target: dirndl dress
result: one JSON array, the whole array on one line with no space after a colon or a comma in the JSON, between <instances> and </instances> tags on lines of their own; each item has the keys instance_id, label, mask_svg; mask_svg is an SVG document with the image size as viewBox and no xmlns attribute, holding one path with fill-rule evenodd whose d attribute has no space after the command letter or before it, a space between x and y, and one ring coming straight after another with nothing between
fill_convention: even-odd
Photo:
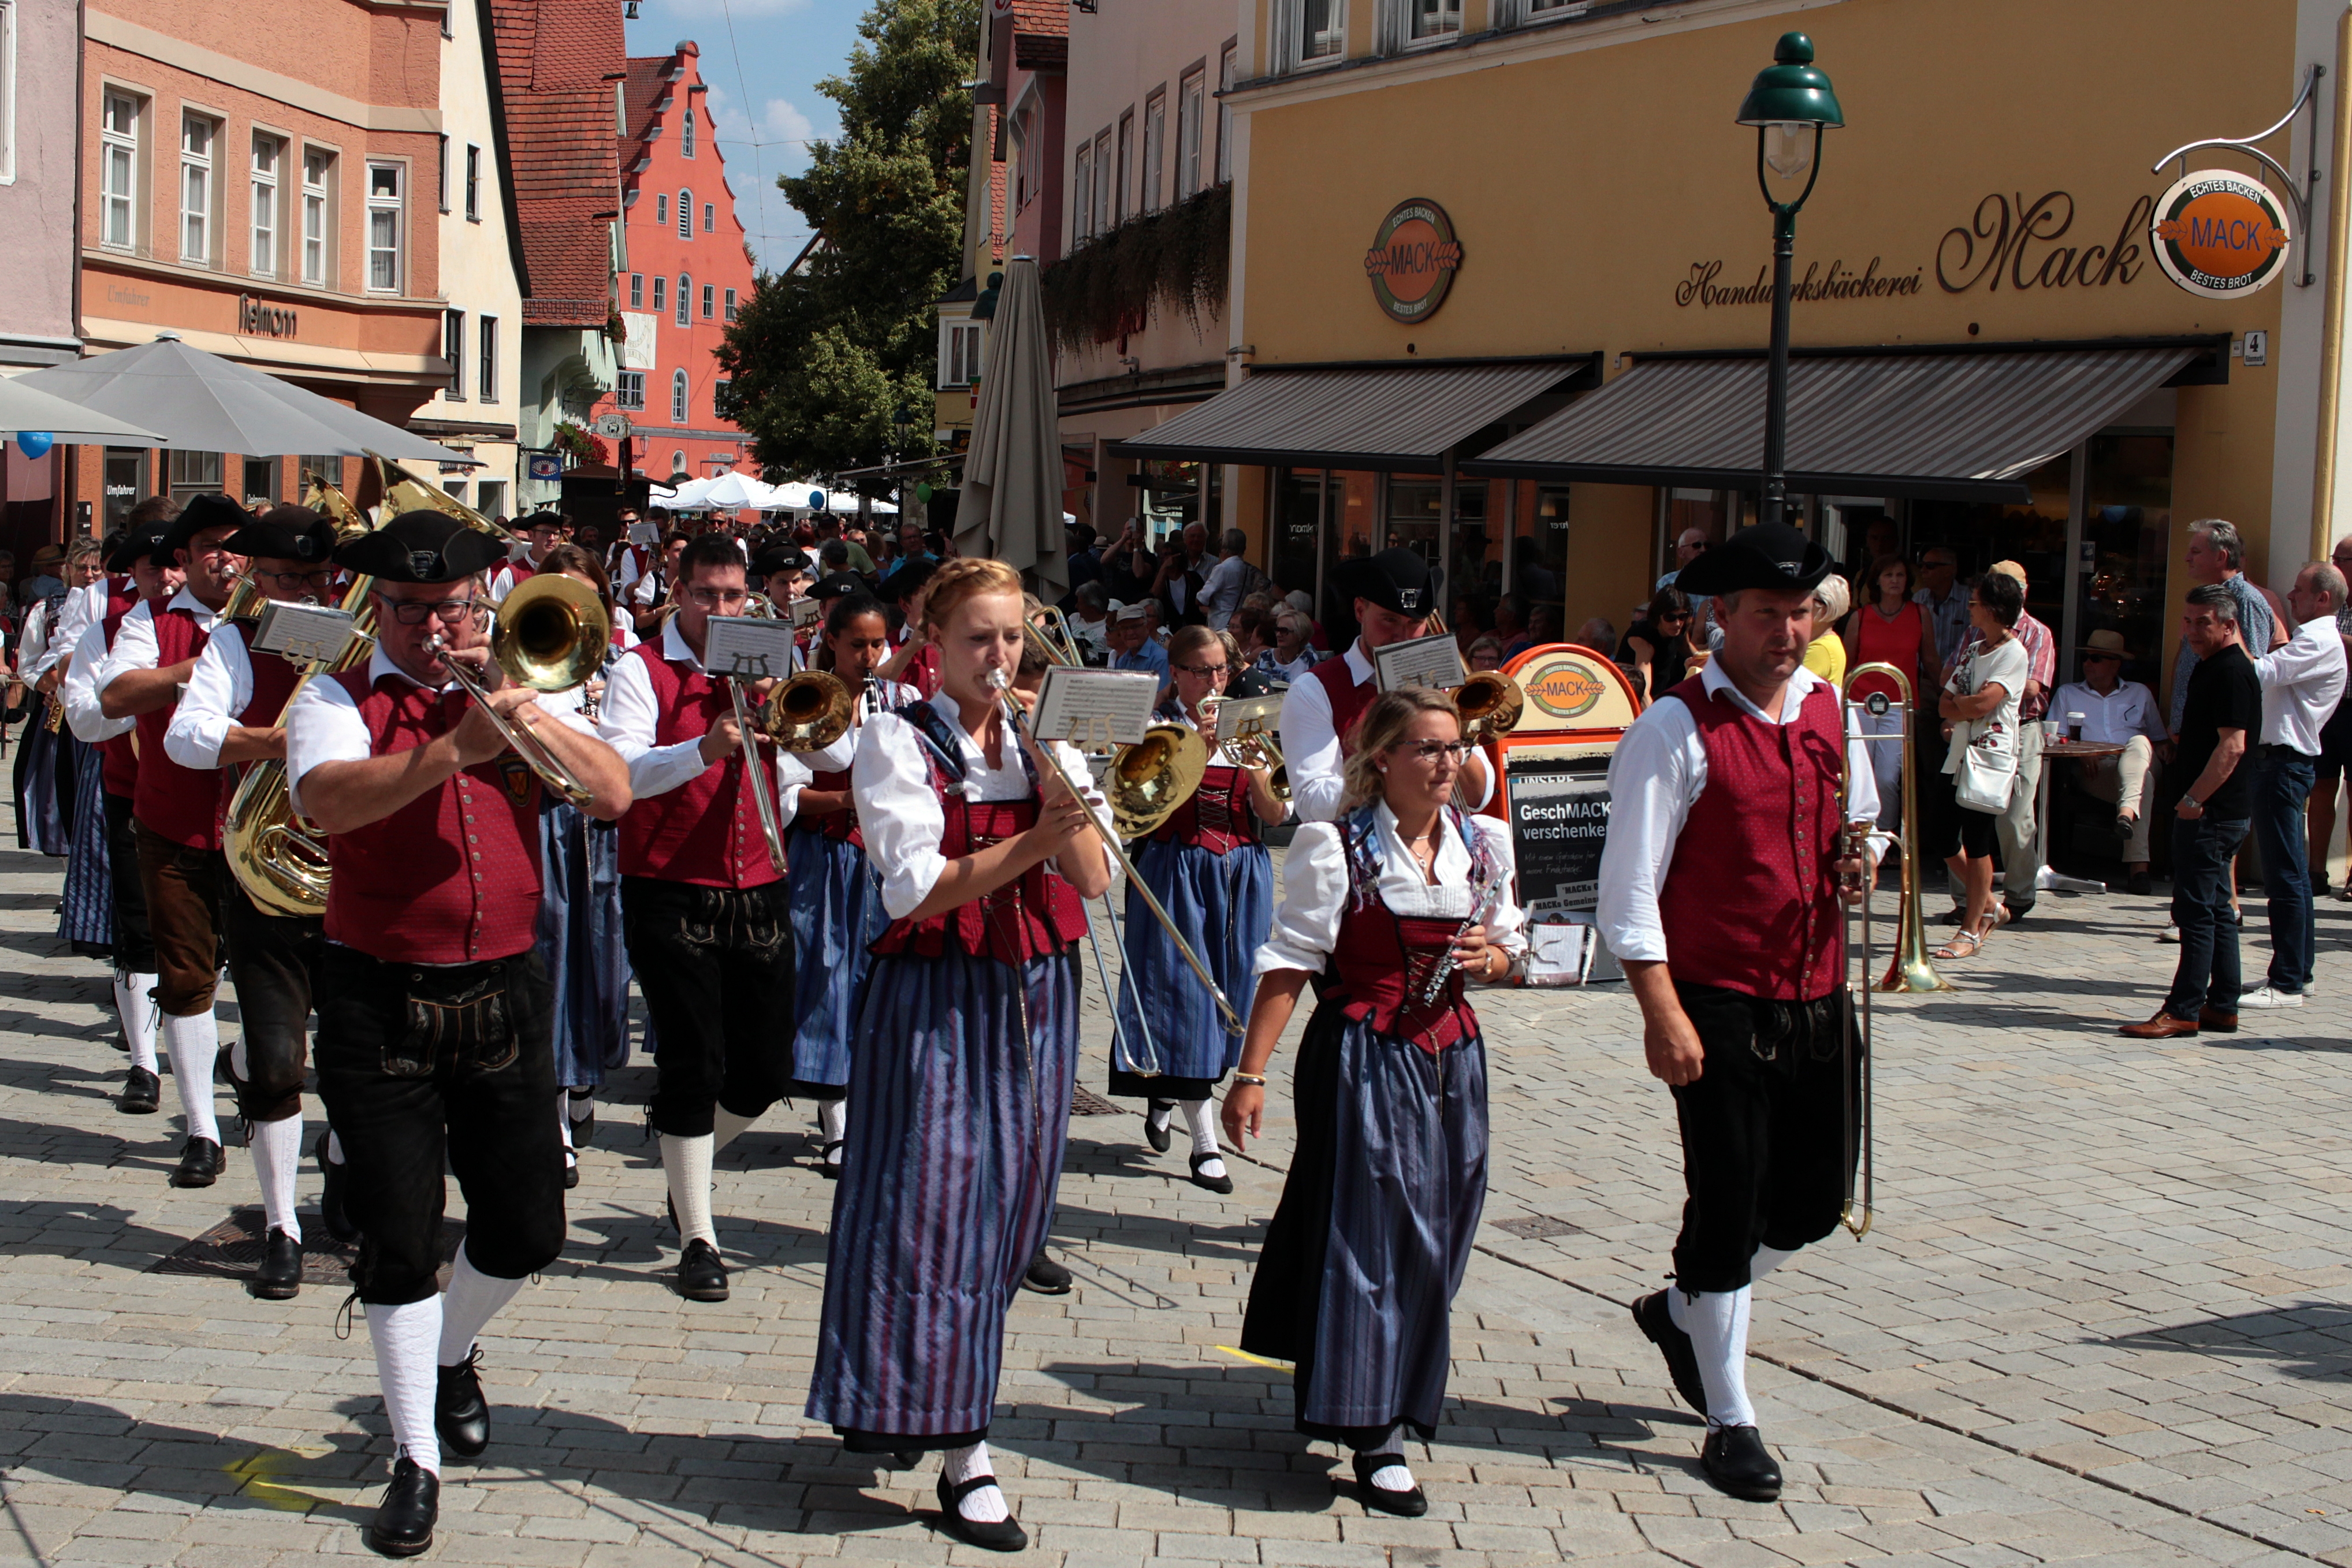
<instances>
[{"instance_id":1,"label":"dirndl dress","mask_svg":"<svg viewBox=\"0 0 2352 1568\"><path fill-rule=\"evenodd\" d=\"M105 959L112 957L115 915L109 843L109 822L102 797L102 776L100 749L68 735L63 738L81 754L76 758L76 797L62 895L59 934L79 956Z\"/></svg>"},{"instance_id":2,"label":"dirndl dress","mask_svg":"<svg viewBox=\"0 0 2352 1568\"><path fill-rule=\"evenodd\" d=\"M537 924L537 951L549 977L554 1002L552 1035L557 1084L567 1089L600 1086L606 1072L625 1066L629 1055L628 996L632 972L623 941L617 825L592 821L572 805L547 794L541 813L542 896Z\"/></svg>"}]
</instances>

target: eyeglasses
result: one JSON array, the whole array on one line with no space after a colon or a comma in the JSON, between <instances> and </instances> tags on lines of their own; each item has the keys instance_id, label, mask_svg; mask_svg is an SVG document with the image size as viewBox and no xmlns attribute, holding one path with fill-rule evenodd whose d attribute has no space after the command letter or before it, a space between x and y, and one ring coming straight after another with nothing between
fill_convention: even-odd
<instances>
[{"instance_id":1,"label":"eyeglasses","mask_svg":"<svg viewBox=\"0 0 2352 1568\"><path fill-rule=\"evenodd\" d=\"M1457 764L1465 760L1474 748L1473 743L1458 739L1452 742L1423 740L1409 744L1400 743L1399 749L1405 749L1413 757L1424 762L1433 762L1443 756L1451 758Z\"/></svg>"},{"instance_id":2,"label":"eyeglasses","mask_svg":"<svg viewBox=\"0 0 2352 1568\"><path fill-rule=\"evenodd\" d=\"M1181 672L1199 678L1207 679L1228 675L1231 672L1230 664L1220 664L1213 665L1186 665L1175 666Z\"/></svg>"},{"instance_id":3,"label":"eyeglasses","mask_svg":"<svg viewBox=\"0 0 2352 1568\"><path fill-rule=\"evenodd\" d=\"M310 570L289 572L281 571L257 572L257 577L273 581L284 591L302 587L325 588L331 584L337 572L332 568L321 568Z\"/></svg>"},{"instance_id":4,"label":"eyeglasses","mask_svg":"<svg viewBox=\"0 0 2352 1568\"><path fill-rule=\"evenodd\" d=\"M424 624L428 619L453 625L468 619L480 606L480 601L473 598L425 601L396 600L379 594L379 601L389 606L396 621L402 625L415 626Z\"/></svg>"},{"instance_id":5,"label":"eyeglasses","mask_svg":"<svg viewBox=\"0 0 2352 1568\"><path fill-rule=\"evenodd\" d=\"M748 602L750 595L748 590L716 590L701 588L686 589L685 597L698 607L707 610L728 606L739 606Z\"/></svg>"}]
</instances>

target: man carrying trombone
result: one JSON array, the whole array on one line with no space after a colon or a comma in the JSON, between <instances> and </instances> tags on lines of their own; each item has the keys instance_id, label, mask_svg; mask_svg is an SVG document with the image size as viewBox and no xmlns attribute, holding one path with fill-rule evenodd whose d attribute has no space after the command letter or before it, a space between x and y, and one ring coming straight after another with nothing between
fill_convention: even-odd
<instances>
[{"instance_id":1,"label":"man carrying trombone","mask_svg":"<svg viewBox=\"0 0 2352 1568\"><path fill-rule=\"evenodd\" d=\"M1648 1068L1675 1092L1688 1197L1673 1255L1675 1285L1634 1303L1635 1323L1660 1348L1676 1389L1709 1423L1701 1461L1709 1482L1731 1496L1765 1502L1778 1498L1781 1475L1759 1434L1743 1377L1752 1281L1837 1228L1856 1155L1847 1099L1861 1051L1845 994L1844 903L1862 896L1862 859L1847 857L1848 823L1865 828L1877 817L1874 775L1842 710L1839 689L1801 666L1812 635L1813 590L1832 567L1826 550L1779 523L1750 528L1683 569L1677 586L1713 596L1724 645L1704 668L1666 693L1627 730L1610 764L1612 819L1599 876L1597 920L1642 1009Z\"/></svg>"},{"instance_id":2,"label":"man carrying trombone","mask_svg":"<svg viewBox=\"0 0 2352 1568\"><path fill-rule=\"evenodd\" d=\"M413 511L334 549L335 563L372 579L378 646L365 665L312 679L286 712L285 757L292 805L328 835L330 880L317 1005L319 1091L348 1157L350 1216L363 1238L352 1281L363 1305L395 1449L392 1482L367 1532L370 1546L387 1556L427 1550L437 1516L441 1446L470 1458L488 1446L488 1414L477 1371L476 1337L528 1277L558 1257L565 1232L562 1150L555 1117L551 987L533 951L541 897L539 821L541 779L562 776L591 817L609 821L629 806L627 768L577 716L509 681L488 645L484 573L504 557L499 540L438 511ZM467 1198L465 1236L445 1295L436 1289L446 1160ZM479 700L453 674L467 669Z\"/></svg>"},{"instance_id":3,"label":"man carrying trombone","mask_svg":"<svg viewBox=\"0 0 2352 1568\"><path fill-rule=\"evenodd\" d=\"M619 826L625 941L654 1027L656 1081L647 1110L660 1146L681 1252L677 1288L688 1301L724 1301L730 1291L711 1219L711 1167L717 1152L780 1099L790 1082L795 974L780 799L782 784L804 785L812 776L799 759L743 735L730 678L711 675L702 663L712 617L750 613L745 559L729 536L707 532L686 545L672 582L673 613L656 635L615 662L606 682L600 732L627 764L635 806Z\"/></svg>"}]
</instances>

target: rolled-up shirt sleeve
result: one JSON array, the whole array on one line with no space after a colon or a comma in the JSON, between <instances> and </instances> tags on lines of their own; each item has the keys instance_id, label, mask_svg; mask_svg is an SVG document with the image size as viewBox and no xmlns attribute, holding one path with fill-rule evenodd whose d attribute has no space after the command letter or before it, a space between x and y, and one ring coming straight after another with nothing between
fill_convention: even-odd
<instances>
[{"instance_id":1,"label":"rolled-up shirt sleeve","mask_svg":"<svg viewBox=\"0 0 2352 1568\"><path fill-rule=\"evenodd\" d=\"M919 740L910 725L890 714L872 717L858 731L860 738L851 769L852 789L869 861L879 873L884 908L893 919L904 917L923 903L945 871L947 861L940 850L945 818L938 797L931 787Z\"/></svg>"},{"instance_id":2,"label":"rolled-up shirt sleeve","mask_svg":"<svg viewBox=\"0 0 2352 1568\"><path fill-rule=\"evenodd\" d=\"M372 755L370 737L352 698L339 681L320 679L309 682L289 708L284 720L287 733L286 763L290 800L296 812L304 811L300 792L302 779L315 766L332 761L364 760Z\"/></svg>"},{"instance_id":3,"label":"rolled-up shirt sleeve","mask_svg":"<svg viewBox=\"0 0 2352 1568\"><path fill-rule=\"evenodd\" d=\"M220 750L237 717L251 702L254 689L250 659L241 631L232 625L218 628L196 659L185 688L164 735L164 750L173 761L192 770L218 768Z\"/></svg>"},{"instance_id":4,"label":"rolled-up shirt sleeve","mask_svg":"<svg viewBox=\"0 0 2352 1568\"><path fill-rule=\"evenodd\" d=\"M615 750L628 768L633 798L645 799L681 788L710 767L702 758L699 737L665 746L656 744L660 710L643 659L628 658L615 662L606 674L598 735Z\"/></svg>"},{"instance_id":5,"label":"rolled-up shirt sleeve","mask_svg":"<svg viewBox=\"0 0 2352 1568\"><path fill-rule=\"evenodd\" d=\"M1293 684L1286 695L1279 721L1280 741L1293 792L1293 808L1301 822L1330 821L1337 817L1343 790L1340 747L1335 730L1328 693L1322 682L1309 678Z\"/></svg>"},{"instance_id":6,"label":"rolled-up shirt sleeve","mask_svg":"<svg viewBox=\"0 0 2352 1568\"><path fill-rule=\"evenodd\" d=\"M103 623L93 623L83 632L60 689L64 699L67 722L77 737L92 746L131 731L137 722L131 717L108 719L97 701L96 681L108 652Z\"/></svg>"},{"instance_id":7,"label":"rolled-up shirt sleeve","mask_svg":"<svg viewBox=\"0 0 2352 1568\"><path fill-rule=\"evenodd\" d=\"M1666 697L1642 715L1619 741L1609 768L1610 822L1598 876L1596 921L1612 952L1621 960L1664 962L1668 954L1657 901L1668 863L1693 802L1705 783L1705 760L1689 712L1678 697Z\"/></svg>"},{"instance_id":8,"label":"rolled-up shirt sleeve","mask_svg":"<svg viewBox=\"0 0 2352 1568\"><path fill-rule=\"evenodd\" d=\"M1281 895L1266 941L1256 950L1252 971L1259 975L1287 969L1321 973L1336 944L1349 884L1340 828L1337 822L1320 821L1302 824L1284 858Z\"/></svg>"}]
</instances>

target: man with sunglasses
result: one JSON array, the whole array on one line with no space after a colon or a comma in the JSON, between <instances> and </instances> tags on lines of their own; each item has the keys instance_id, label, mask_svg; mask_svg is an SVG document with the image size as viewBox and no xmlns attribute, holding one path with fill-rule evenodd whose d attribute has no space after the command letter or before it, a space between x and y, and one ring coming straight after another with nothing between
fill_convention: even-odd
<instances>
[{"instance_id":1,"label":"man with sunglasses","mask_svg":"<svg viewBox=\"0 0 2352 1568\"><path fill-rule=\"evenodd\" d=\"M261 1189L266 1226L264 1256L247 1289L265 1300L289 1300L299 1292L303 1258L295 1186L303 1137L301 1092L307 1071L307 1033L323 937L320 919L278 915L257 908L232 873L218 878L218 920L242 1019L241 1035L229 1052L229 1074ZM217 625L195 660L163 737L163 752L177 767L215 780L217 806L224 808L248 762L284 757L283 710L299 677L300 667L285 658L251 652L252 622L228 622ZM338 573L331 559L336 531L320 514L298 506L278 506L254 518L226 541L225 548L249 561L248 575L267 599L281 602L326 601ZM320 1142L320 1157L328 1176L322 1219L331 1234L349 1239L331 1135Z\"/></svg>"},{"instance_id":2,"label":"man with sunglasses","mask_svg":"<svg viewBox=\"0 0 2352 1568\"><path fill-rule=\"evenodd\" d=\"M449 677L451 664L471 666L490 710L535 740L586 789L585 815L611 821L629 806L626 768L576 714L577 692L550 696L508 684L489 654L483 574L503 557L499 541L440 513L415 510L335 549L334 563L372 579L378 644L366 665L312 680L287 710L284 747L293 806L327 832L331 875L317 992L319 1092L349 1161L349 1214L363 1239L352 1281L364 1311L395 1449L392 1481L368 1530L369 1545L386 1555L411 1556L428 1549L437 1515L441 1447L471 1458L489 1441L476 1341L493 1314L560 1252L566 1228L550 981L534 951L541 891L539 826L542 784L478 703ZM436 1288L446 1163L466 1197L465 1235L445 1294Z\"/></svg>"},{"instance_id":3,"label":"man with sunglasses","mask_svg":"<svg viewBox=\"0 0 2352 1568\"><path fill-rule=\"evenodd\" d=\"M253 518L225 495L200 495L190 499L154 557L176 564L185 572L184 586L164 604L142 602L127 612L93 687L106 719L135 718L139 761L131 801L137 856L156 953L161 1039L173 1068L186 1123L186 1141L170 1182L177 1187L209 1187L226 1167L212 1092L219 1042L214 1003L218 976L218 909L226 871L221 849L217 773L186 768L172 758L163 742L183 685L189 680L245 564L228 544Z\"/></svg>"},{"instance_id":4,"label":"man with sunglasses","mask_svg":"<svg viewBox=\"0 0 2352 1568\"><path fill-rule=\"evenodd\" d=\"M710 532L684 546L671 595L677 611L658 634L616 661L607 678L600 732L627 764L635 804L620 824L624 938L654 1027L656 1078L647 1113L657 1135L681 1250L677 1289L688 1301L724 1301L730 1291L711 1219L711 1166L717 1152L780 1099L791 1085L794 963L784 873L772 862L755 801L747 745L761 747L757 785L775 793L779 823L791 819L782 798L812 777L799 759L740 732L727 680L712 676L702 664L712 618L746 614L749 596L745 563L730 537Z\"/></svg>"}]
</instances>

